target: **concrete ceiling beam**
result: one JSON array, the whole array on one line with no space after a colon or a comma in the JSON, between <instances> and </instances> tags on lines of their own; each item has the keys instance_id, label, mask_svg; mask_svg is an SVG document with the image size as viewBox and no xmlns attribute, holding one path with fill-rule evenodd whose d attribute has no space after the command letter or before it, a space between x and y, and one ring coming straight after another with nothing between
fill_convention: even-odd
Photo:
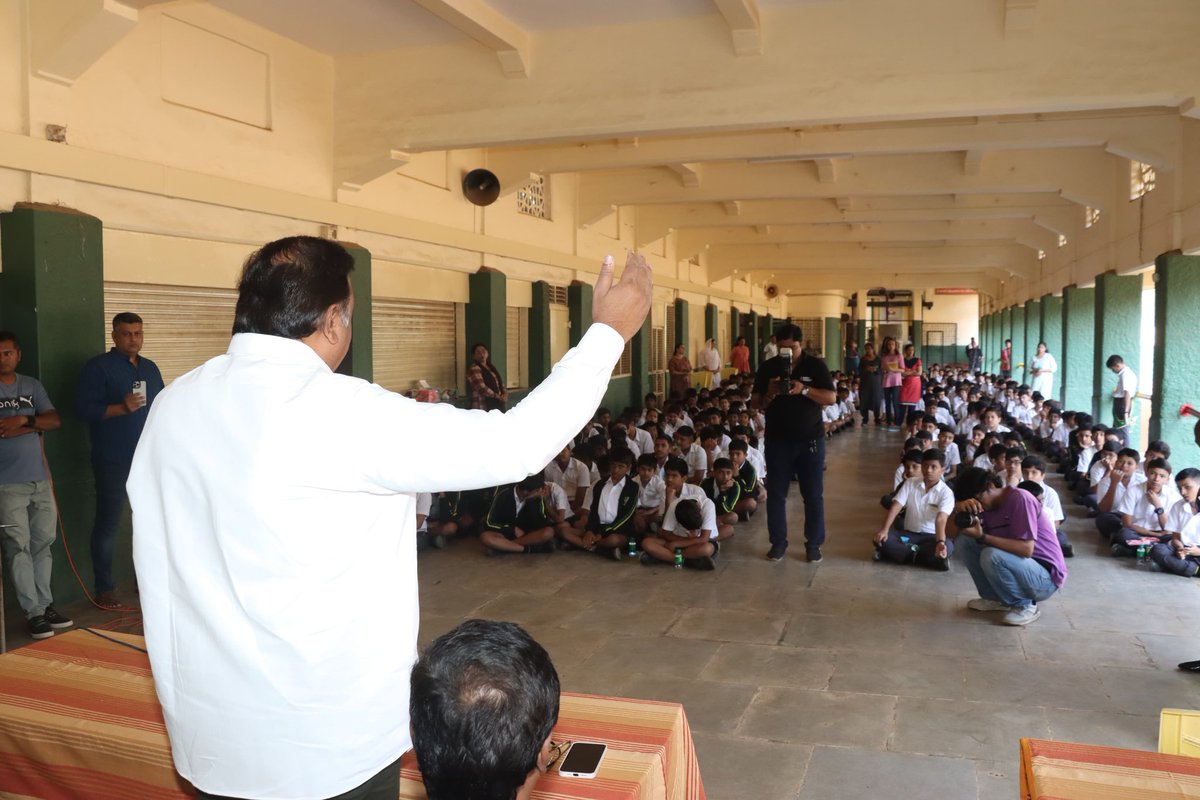
<instances>
[{"instance_id":1,"label":"concrete ceiling beam","mask_svg":"<svg viewBox=\"0 0 1200 800\"><path fill-rule=\"evenodd\" d=\"M505 76L511 78L525 78L529 76L531 63L530 38L527 32L481 0L413 0L419 5L485 47L495 52Z\"/></svg>"},{"instance_id":2,"label":"concrete ceiling beam","mask_svg":"<svg viewBox=\"0 0 1200 800\"><path fill-rule=\"evenodd\" d=\"M32 70L39 76L70 87L98 60L136 26L139 16L138 10L130 4L109 0L44 0L29 4Z\"/></svg>"},{"instance_id":3,"label":"concrete ceiling beam","mask_svg":"<svg viewBox=\"0 0 1200 800\"><path fill-rule=\"evenodd\" d=\"M763 43L760 14L756 0L712 0L729 27L734 54L738 56L748 56L761 55L763 51Z\"/></svg>"}]
</instances>

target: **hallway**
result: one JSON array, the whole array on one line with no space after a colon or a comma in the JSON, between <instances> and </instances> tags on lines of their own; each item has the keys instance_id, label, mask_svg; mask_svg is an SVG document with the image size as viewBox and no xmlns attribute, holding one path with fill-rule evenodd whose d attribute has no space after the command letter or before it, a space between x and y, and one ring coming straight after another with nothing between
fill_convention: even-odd
<instances>
[{"instance_id":1,"label":"hallway","mask_svg":"<svg viewBox=\"0 0 1200 800\"><path fill-rule=\"evenodd\" d=\"M1186 579L1141 571L1131 561L1111 559L1088 521L1068 499L1068 527L1077 552L1066 587L1027 629L1007 627L964 606L975 594L967 572L956 562L950 575L870 562L870 535L883 518L878 502L896 464L899 435L872 429L841 435L831 443L826 484L828 539L821 565L808 565L795 537L784 563L768 564L764 514L739 529L711 574L610 563L576 553L487 559L472 541L421 554L422 644L470 615L520 621L550 651L567 690L683 702L694 733L708 796L717 800L871 798L1015 798L1018 739L1022 735L1154 750L1160 707L1200 708L1200 680L1176 670L1177 661L1200 656L1200 643L1192 633L1200 608L1200 595ZM802 517L795 489L789 506L794 538Z\"/></svg>"}]
</instances>

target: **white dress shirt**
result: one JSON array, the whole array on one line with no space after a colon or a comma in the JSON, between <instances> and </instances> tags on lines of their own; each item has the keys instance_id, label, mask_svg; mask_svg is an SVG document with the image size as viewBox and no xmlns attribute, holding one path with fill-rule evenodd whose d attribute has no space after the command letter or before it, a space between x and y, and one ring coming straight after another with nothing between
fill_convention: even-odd
<instances>
[{"instance_id":1,"label":"white dress shirt","mask_svg":"<svg viewBox=\"0 0 1200 800\"><path fill-rule=\"evenodd\" d=\"M415 548L415 492L477 488L510 483L539 470L581 429L602 398L623 347L622 337L606 325L594 324L543 383L508 413L461 410L447 404L418 403L365 381L332 372L310 347L299 341L258 334L235 334L228 351L175 381L156 398L137 449L128 484L134 519L133 545L149 656L178 772L198 788L212 794L251 798L309 800L341 794L365 782L409 749L409 672L417 654L418 600Z\"/></svg>"},{"instance_id":2,"label":"white dress shirt","mask_svg":"<svg viewBox=\"0 0 1200 800\"><path fill-rule=\"evenodd\" d=\"M1127 488L1120 507L1113 507L1117 513L1130 515L1132 523L1153 531L1165 531L1166 515L1160 515L1155 512L1156 507L1147 497L1147 483ZM1160 507L1167 510L1180 499L1178 492L1169 482L1162 488L1159 501Z\"/></svg>"},{"instance_id":3,"label":"white dress shirt","mask_svg":"<svg viewBox=\"0 0 1200 800\"><path fill-rule=\"evenodd\" d=\"M1146 478L1144 474L1135 472L1131 475L1128 483L1121 481L1115 488L1110 510L1115 512L1119 509L1128 490L1145 484ZM1108 473L1096 486L1096 492L1097 502L1105 497L1112 482L1112 474Z\"/></svg>"},{"instance_id":4,"label":"white dress shirt","mask_svg":"<svg viewBox=\"0 0 1200 800\"><path fill-rule=\"evenodd\" d=\"M931 534L936 533L936 518L941 513L948 515L954 510L954 495L945 482L940 480L931 489L926 489L923 478L915 477L902 482L893 499L905 507L904 527L906 531L913 533Z\"/></svg>"},{"instance_id":5,"label":"white dress shirt","mask_svg":"<svg viewBox=\"0 0 1200 800\"><path fill-rule=\"evenodd\" d=\"M574 499L579 487L591 485L592 481L589 469L583 462L571 456L565 469L560 467L556 460L551 460L544 469L545 480L556 484L566 491L569 498Z\"/></svg>"},{"instance_id":6,"label":"white dress shirt","mask_svg":"<svg viewBox=\"0 0 1200 800\"><path fill-rule=\"evenodd\" d=\"M665 499L665 480L656 474L651 476L650 480L643 484L639 479L639 495L638 504L639 508L655 508L661 512Z\"/></svg>"},{"instance_id":7,"label":"white dress shirt","mask_svg":"<svg viewBox=\"0 0 1200 800\"><path fill-rule=\"evenodd\" d=\"M709 531L709 539L715 539L718 534L715 505L698 486L691 484L685 484L677 497L673 499L671 504L666 513L661 528L664 532L674 532L678 525L675 515L676 507L680 501L688 499L695 500L700 506L702 521L700 531Z\"/></svg>"},{"instance_id":8,"label":"white dress shirt","mask_svg":"<svg viewBox=\"0 0 1200 800\"><path fill-rule=\"evenodd\" d=\"M1190 503L1181 498L1171 506L1167 518L1165 529L1174 533L1179 533L1182 543L1191 547L1200 546L1200 514L1193 514Z\"/></svg>"},{"instance_id":9,"label":"white dress shirt","mask_svg":"<svg viewBox=\"0 0 1200 800\"><path fill-rule=\"evenodd\" d=\"M621 493L628 478L624 476L616 485L611 480L606 480L601 491L597 512L600 524L605 525L611 524L617 517Z\"/></svg>"}]
</instances>

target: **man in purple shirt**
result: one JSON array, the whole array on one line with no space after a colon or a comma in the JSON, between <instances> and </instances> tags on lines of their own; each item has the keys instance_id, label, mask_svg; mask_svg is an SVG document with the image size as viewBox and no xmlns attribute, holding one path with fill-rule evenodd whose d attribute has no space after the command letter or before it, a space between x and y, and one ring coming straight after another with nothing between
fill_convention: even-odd
<instances>
[{"instance_id":1,"label":"man in purple shirt","mask_svg":"<svg viewBox=\"0 0 1200 800\"><path fill-rule=\"evenodd\" d=\"M1053 525L1035 497L1024 490L1007 486L1001 476L980 468L970 468L960 475L955 486L955 524L958 529L958 548L981 597L968 601L968 608L977 611L1005 611L1003 621L1010 625L1026 625L1040 617L1038 605L1064 585L1067 574L1064 559ZM963 518L964 514L971 517L970 524Z\"/></svg>"}]
</instances>

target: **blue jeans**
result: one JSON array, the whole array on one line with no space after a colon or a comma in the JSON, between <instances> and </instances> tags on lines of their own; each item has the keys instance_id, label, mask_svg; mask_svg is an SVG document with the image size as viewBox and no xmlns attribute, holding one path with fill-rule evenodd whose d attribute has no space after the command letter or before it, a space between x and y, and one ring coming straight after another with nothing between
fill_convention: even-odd
<instances>
[{"instance_id":1,"label":"blue jeans","mask_svg":"<svg viewBox=\"0 0 1200 800\"><path fill-rule=\"evenodd\" d=\"M976 539L963 535L958 538L960 553L981 597L987 600L997 601L1012 608L1024 608L1048 599L1057 589L1046 569L1032 558L1024 558L994 547L981 547Z\"/></svg>"},{"instance_id":2,"label":"blue jeans","mask_svg":"<svg viewBox=\"0 0 1200 800\"><path fill-rule=\"evenodd\" d=\"M899 417L900 410L899 403L900 386L883 387L883 392L885 416L886 424L891 425L902 423Z\"/></svg>"},{"instance_id":3,"label":"blue jeans","mask_svg":"<svg viewBox=\"0 0 1200 800\"><path fill-rule=\"evenodd\" d=\"M793 478L798 480L805 508L804 530L807 549L819 548L825 541L823 494L823 473L825 458L825 439L821 437L805 443L767 439L765 457L767 476L767 523L772 548L785 549L788 544L788 532L786 512L786 498Z\"/></svg>"},{"instance_id":4,"label":"blue jeans","mask_svg":"<svg viewBox=\"0 0 1200 800\"><path fill-rule=\"evenodd\" d=\"M90 544L96 593L111 592L115 588L112 576L113 544L121 516L127 504L126 485L132 464L101 464L92 462L96 497L96 509Z\"/></svg>"}]
</instances>

